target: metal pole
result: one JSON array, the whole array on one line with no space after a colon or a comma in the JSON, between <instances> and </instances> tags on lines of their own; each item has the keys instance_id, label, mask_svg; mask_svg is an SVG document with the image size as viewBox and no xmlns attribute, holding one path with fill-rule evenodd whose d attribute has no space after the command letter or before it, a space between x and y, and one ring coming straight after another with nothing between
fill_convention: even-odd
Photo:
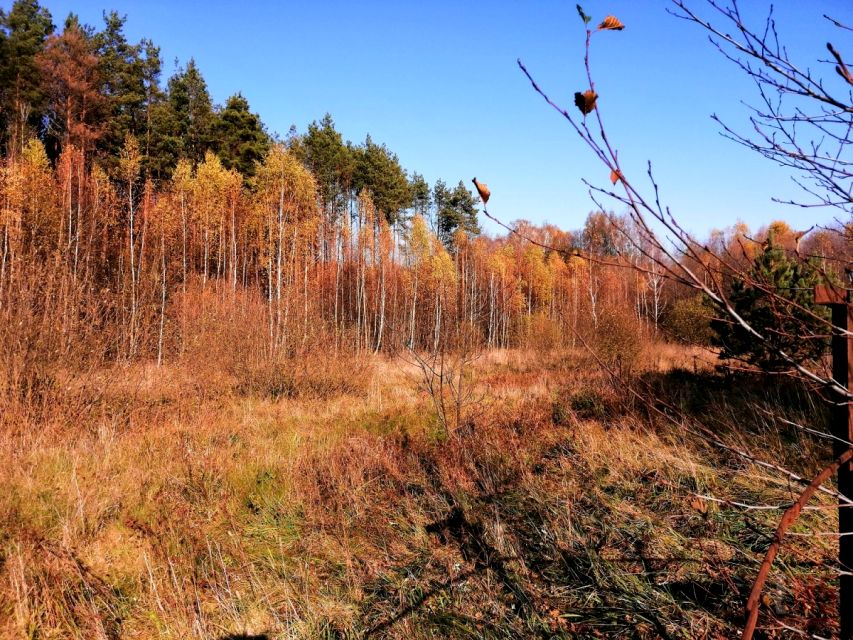
<instances>
[{"instance_id":1,"label":"metal pole","mask_svg":"<svg viewBox=\"0 0 853 640\"><path fill-rule=\"evenodd\" d=\"M850 303L850 292L843 292L831 287L817 287L815 291L815 303L829 305L832 312L832 323L835 327L831 342L833 379L843 387L853 391L853 376L850 368L853 363L853 341L846 332L853 332L853 307ZM839 615L841 640L853 640L853 508L840 503L838 509L839 529L839 568L842 572L839 578ZM846 398L836 397L833 402L832 414L833 452L835 458L839 457L849 449L853 440L853 412ZM841 495L853 500L853 461L839 467L837 478L838 490Z\"/></svg>"},{"instance_id":2,"label":"metal pole","mask_svg":"<svg viewBox=\"0 0 853 640\"><path fill-rule=\"evenodd\" d=\"M839 517L839 562L841 571L839 589L840 635L841 640L853 640L853 534L853 508L842 505L838 508ZM834 332L832 339L833 377L837 382L848 389L852 389L853 378L850 374L850 366L853 361L853 341L845 335ZM833 408L833 435L845 441L834 440L834 456L839 457L850 447L849 442L853 442L853 413L847 399L841 399ZM853 310L849 304L832 305L832 321L835 326L849 331L853 330ZM839 493L848 498L853 499L853 470L850 462L839 468L837 480Z\"/></svg>"}]
</instances>

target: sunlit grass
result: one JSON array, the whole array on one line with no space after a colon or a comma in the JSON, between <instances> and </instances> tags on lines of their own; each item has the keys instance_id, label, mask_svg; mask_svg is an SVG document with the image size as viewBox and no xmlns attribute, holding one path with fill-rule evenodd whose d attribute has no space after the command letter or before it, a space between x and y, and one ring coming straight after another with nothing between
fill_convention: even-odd
<instances>
[{"instance_id":1,"label":"sunlit grass","mask_svg":"<svg viewBox=\"0 0 853 640\"><path fill-rule=\"evenodd\" d=\"M283 396L241 392L228 376L210 376L220 391L194 394L200 372L175 366L155 375L146 366L96 374L105 386L73 429L59 420L39 433L6 434L2 442L2 486L2 633L11 637L219 637L239 633L286 637L361 636L373 629L382 637L581 635L598 633L642 638L729 635L738 625L744 594L779 512L751 511L696 498L702 494L745 503L782 503L792 498L791 487L631 408L630 401L579 353L504 352L489 353L475 362L470 375L479 392L464 429L449 435L441 431L415 370L405 362L375 357L363 367L369 374L348 392ZM798 535L786 546L767 592L779 611L804 616L796 602L806 596L815 608L829 587L828 573L814 570L834 554L833 539ZM833 529L831 510L809 511L793 530L799 535ZM714 394L703 398L704 419L724 418L738 399ZM768 428L753 415L734 441L752 442ZM763 444L796 460L804 456L786 435ZM670 390L675 400L689 406L696 391L687 377ZM463 519L441 525L457 509Z\"/></svg>"}]
</instances>

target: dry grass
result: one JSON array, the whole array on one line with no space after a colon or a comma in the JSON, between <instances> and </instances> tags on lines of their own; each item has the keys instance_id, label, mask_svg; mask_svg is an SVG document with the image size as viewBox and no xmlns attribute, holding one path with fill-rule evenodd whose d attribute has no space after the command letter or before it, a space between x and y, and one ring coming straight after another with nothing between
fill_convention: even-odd
<instances>
[{"instance_id":1,"label":"dry grass","mask_svg":"<svg viewBox=\"0 0 853 640\"><path fill-rule=\"evenodd\" d=\"M437 424L411 364L384 358L284 361L269 376L286 378L294 392L269 393L269 382L249 384L234 367L138 366L96 371L62 393L75 418L56 407L48 423L2 431L0 458L0 636L14 638L226 638L241 634L272 638L357 637L423 638L432 637L731 637L738 625L746 589L765 545L775 513L750 512L696 498L697 493L746 502L785 502L792 490L758 470L654 420L606 381L584 354L495 351L476 360L472 374L481 401L472 409L470 425L448 440ZM769 589L773 614L793 626L831 634L831 577L824 567L833 552L832 539L800 536L787 546ZM736 398L686 374L666 380L676 401L724 419ZM769 445L793 463L814 454L801 441L781 436ZM693 355L667 346L646 368L654 375L668 362L691 363ZM797 533L832 530L831 511L810 511ZM756 422L731 435L733 441L760 437L767 426Z\"/></svg>"}]
</instances>

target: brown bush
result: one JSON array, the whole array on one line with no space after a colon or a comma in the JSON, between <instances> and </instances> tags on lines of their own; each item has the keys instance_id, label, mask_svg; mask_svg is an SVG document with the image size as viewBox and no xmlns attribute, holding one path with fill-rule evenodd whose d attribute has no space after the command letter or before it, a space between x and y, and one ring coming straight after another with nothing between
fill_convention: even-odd
<instances>
[{"instance_id":1,"label":"brown bush","mask_svg":"<svg viewBox=\"0 0 853 640\"><path fill-rule=\"evenodd\" d=\"M698 294L676 300L665 317L664 328L667 335L670 339L684 344L701 345L706 345L710 344L712 333L710 324L711 316L711 309L704 303L702 294Z\"/></svg>"},{"instance_id":2,"label":"brown bush","mask_svg":"<svg viewBox=\"0 0 853 640\"><path fill-rule=\"evenodd\" d=\"M263 361L251 361L233 364L231 371L236 378L235 389L241 395L276 398L283 397L309 397L327 399L343 395L365 396L371 380L372 365L368 356L323 354L311 352L302 355L285 358L275 358Z\"/></svg>"},{"instance_id":3,"label":"brown bush","mask_svg":"<svg viewBox=\"0 0 853 640\"><path fill-rule=\"evenodd\" d=\"M544 315L538 314L529 318L529 334L528 346L532 349L539 353L548 353L563 346L564 340L564 333L558 321Z\"/></svg>"},{"instance_id":4,"label":"brown bush","mask_svg":"<svg viewBox=\"0 0 853 640\"><path fill-rule=\"evenodd\" d=\"M603 310L601 314L592 344L593 348L598 356L609 366L621 372L628 372L635 368L642 350L644 339L644 329L642 325L630 309L611 307Z\"/></svg>"}]
</instances>

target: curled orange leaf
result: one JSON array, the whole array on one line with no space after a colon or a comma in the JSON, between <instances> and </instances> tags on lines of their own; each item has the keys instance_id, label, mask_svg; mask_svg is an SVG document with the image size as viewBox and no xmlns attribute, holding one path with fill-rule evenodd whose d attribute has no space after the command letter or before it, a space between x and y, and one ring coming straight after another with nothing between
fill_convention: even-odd
<instances>
[{"instance_id":1,"label":"curled orange leaf","mask_svg":"<svg viewBox=\"0 0 853 640\"><path fill-rule=\"evenodd\" d=\"M621 180L622 178L621 174L620 172L616 170L612 170L610 174L610 178L611 184L615 185L617 181Z\"/></svg>"},{"instance_id":2,"label":"curled orange leaf","mask_svg":"<svg viewBox=\"0 0 853 640\"><path fill-rule=\"evenodd\" d=\"M583 115L587 115L595 109L598 95L593 90L586 90L584 93L576 92L574 98L575 105L576 105Z\"/></svg>"},{"instance_id":3,"label":"curled orange leaf","mask_svg":"<svg viewBox=\"0 0 853 640\"><path fill-rule=\"evenodd\" d=\"M624 29L624 25L617 17L610 15L604 19L598 27L599 30L620 30Z\"/></svg>"},{"instance_id":4,"label":"curled orange leaf","mask_svg":"<svg viewBox=\"0 0 853 640\"><path fill-rule=\"evenodd\" d=\"M707 513L708 509L707 502L702 498L698 496L695 496L690 503L691 508L701 513Z\"/></svg>"}]
</instances>

